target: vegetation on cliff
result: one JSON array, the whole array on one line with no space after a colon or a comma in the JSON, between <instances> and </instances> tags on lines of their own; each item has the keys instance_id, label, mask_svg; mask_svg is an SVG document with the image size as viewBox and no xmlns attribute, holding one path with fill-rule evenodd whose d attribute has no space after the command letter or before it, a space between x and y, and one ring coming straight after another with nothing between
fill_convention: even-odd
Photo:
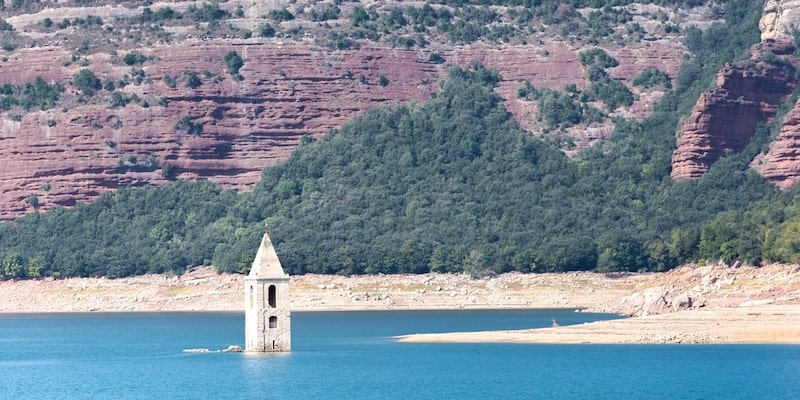
<instances>
[{"instance_id":1,"label":"vegetation on cliff","mask_svg":"<svg viewBox=\"0 0 800 400\"><path fill-rule=\"evenodd\" d=\"M746 166L752 156L734 153L722 159L701 179L674 183L669 177L669 158L674 146L674 131L701 91L707 90L722 63L746 56L750 44L758 41L757 23L761 5L738 0L725 3L726 23L690 32L687 43L693 54L652 116L643 122L619 120L613 137L570 160L551 142L536 139L518 128L494 91L498 74L475 63L468 69L453 68L441 91L426 102L374 109L317 141L307 139L288 160L264 171L260 185L241 196L206 182L178 182L162 188L124 189L104 195L93 204L29 215L10 223L0 223L0 276L7 278L47 276L121 276L151 272L179 272L190 266L213 264L220 270L245 272L249 266L266 223L289 273L383 273L445 271L464 271L474 274L509 271L626 270L663 270L693 260L796 261L800 258L796 239L800 218L795 191L781 194ZM600 52L587 54L584 63L602 79L608 61ZM97 91L97 83L87 72L75 77L76 85ZM658 73L643 78L643 83L667 86ZM195 123L188 117L174 128L190 131ZM586 90L605 101L601 86ZM756 139L744 153L760 151L761 146ZM762 127L759 138L770 137L771 127ZM626 101L612 90L609 102ZM538 93L561 101L553 92ZM403 13L385 21L400 21ZM232 53L231 66L240 66Z\"/></svg>"},{"instance_id":2,"label":"vegetation on cliff","mask_svg":"<svg viewBox=\"0 0 800 400\"><path fill-rule=\"evenodd\" d=\"M593 44L612 42L619 44L638 42L646 35L645 30L626 6L633 4L653 4L665 7L692 7L709 5L721 13L721 6L706 0L622 0L608 1L586 0L557 1L547 0L434 0L412 3L362 4L358 2L324 1L291 2L280 8L271 9L257 16L250 15L240 3L215 1L195 2L187 6L178 2L155 4L149 1L133 1L119 2L72 0L55 3L42 1L0 2L0 16L5 17L22 13L33 14L46 8L102 6L109 3L132 10L109 19L93 15L55 20L47 16L27 29L40 30L39 42L50 40L76 44L75 53L77 58L94 53L128 49L133 44L143 45L184 40L188 37L248 39L254 35L287 39L314 38L317 44L334 49L358 48L360 41L410 48L424 48L433 43L465 44L483 41L498 43L524 43L543 37L558 37L574 43ZM32 46L33 40L14 31L13 26L0 19L0 38L5 46L16 48ZM664 10L644 13L645 18L659 24L658 31L670 33L680 29ZM254 17L260 21L253 32L253 23L243 22Z\"/></svg>"}]
</instances>

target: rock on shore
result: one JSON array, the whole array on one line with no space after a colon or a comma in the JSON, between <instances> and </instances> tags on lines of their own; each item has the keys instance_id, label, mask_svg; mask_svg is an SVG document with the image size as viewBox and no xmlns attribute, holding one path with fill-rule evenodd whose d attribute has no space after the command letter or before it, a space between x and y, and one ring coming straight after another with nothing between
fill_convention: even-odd
<instances>
[{"instance_id":1,"label":"rock on shore","mask_svg":"<svg viewBox=\"0 0 800 400\"><path fill-rule=\"evenodd\" d=\"M628 315L652 315L688 309L747 306L769 304L795 304L800 302L800 265L771 265L759 268L737 265L714 264L701 266L690 265L664 273L629 274L604 274L585 272L554 274L529 274L509 273L487 278L474 278L461 274L384 275L351 276L307 275L291 277L291 309L295 311L322 310L506 308L585 308L591 311L618 313ZM243 275L217 274L208 267L194 269L180 276L150 275L118 279L92 278L49 279L0 282L0 312L171 311L243 311Z\"/></svg>"}]
</instances>

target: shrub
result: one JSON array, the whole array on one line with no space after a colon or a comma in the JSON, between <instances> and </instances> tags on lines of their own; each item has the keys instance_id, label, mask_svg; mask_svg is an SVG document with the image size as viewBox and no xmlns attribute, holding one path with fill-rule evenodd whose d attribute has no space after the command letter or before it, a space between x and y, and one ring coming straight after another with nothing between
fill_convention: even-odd
<instances>
[{"instance_id":1,"label":"shrub","mask_svg":"<svg viewBox=\"0 0 800 400\"><path fill-rule=\"evenodd\" d=\"M195 89L200 86L202 85L202 81L198 74L194 72L190 72L185 75L184 80L185 86L191 89Z\"/></svg>"},{"instance_id":2,"label":"shrub","mask_svg":"<svg viewBox=\"0 0 800 400\"><path fill-rule=\"evenodd\" d=\"M73 78L73 85L78 89L88 96L92 96L95 90L98 90L102 87L100 79L97 78L91 70L87 69L81 69Z\"/></svg>"},{"instance_id":3,"label":"shrub","mask_svg":"<svg viewBox=\"0 0 800 400\"><path fill-rule=\"evenodd\" d=\"M527 80L525 80L524 84L519 89L518 87L517 96L519 98L527 98L530 96L536 96L536 90L534 86Z\"/></svg>"},{"instance_id":4,"label":"shrub","mask_svg":"<svg viewBox=\"0 0 800 400\"><path fill-rule=\"evenodd\" d=\"M35 195L31 195L25 199L26 203L30 204L32 207L37 208L39 207L39 200L37 196Z\"/></svg>"},{"instance_id":5,"label":"shrub","mask_svg":"<svg viewBox=\"0 0 800 400\"><path fill-rule=\"evenodd\" d=\"M569 96L557 91L549 89L542 89L535 92L535 96L539 113L539 119L544 121L549 129L569 127L573 125L578 124L582 121L582 115L583 111L581 105L572 100Z\"/></svg>"},{"instance_id":6,"label":"shrub","mask_svg":"<svg viewBox=\"0 0 800 400\"><path fill-rule=\"evenodd\" d=\"M618 66L618 61L609 55L602 48L597 48L581 52L579 56L581 64L588 67L596 66L602 68L612 68Z\"/></svg>"},{"instance_id":7,"label":"shrub","mask_svg":"<svg viewBox=\"0 0 800 400\"><path fill-rule=\"evenodd\" d=\"M377 83L381 86L387 86L389 83L389 81L385 76L381 74L377 79Z\"/></svg>"},{"instance_id":8,"label":"shrub","mask_svg":"<svg viewBox=\"0 0 800 400\"><path fill-rule=\"evenodd\" d=\"M320 10L312 9L310 14L312 21L320 22L329 20L338 19L340 15L340 10L338 6L334 3L323 5Z\"/></svg>"},{"instance_id":9,"label":"shrub","mask_svg":"<svg viewBox=\"0 0 800 400\"><path fill-rule=\"evenodd\" d=\"M223 64L227 72L235 77L239 77L239 71L244 64L244 62L237 52L231 50L226 53L223 58Z\"/></svg>"},{"instance_id":10,"label":"shrub","mask_svg":"<svg viewBox=\"0 0 800 400\"><path fill-rule=\"evenodd\" d=\"M54 107L60 95L64 88L57 83L51 84L46 83L41 77L37 76L32 83L26 83L21 86L18 101L19 105L26 110L31 109L34 105L43 110Z\"/></svg>"},{"instance_id":11,"label":"shrub","mask_svg":"<svg viewBox=\"0 0 800 400\"><path fill-rule=\"evenodd\" d=\"M436 53L431 53L429 56L429 61L435 64L441 64L445 62L445 60L440 54Z\"/></svg>"},{"instance_id":12,"label":"shrub","mask_svg":"<svg viewBox=\"0 0 800 400\"><path fill-rule=\"evenodd\" d=\"M123 56L123 61L127 66L141 65L148 61L150 58L138 52L132 52Z\"/></svg>"},{"instance_id":13,"label":"shrub","mask_svg":"<svg viewBox=\"0 0 800 400\"><path fill-rule=\"evenodd\" d=\"M13 26L6 21L4 19L0 18L0 31L12 31L14 30Z\"/></svg>"},{"instance_id":14,"label":"shrub","mask_svg":"<svg viewBox=\"0 0 800 400\"><path fill-rule=\"evenodd\" d=\"M192 120L192 118L188 116L184 116L175 123L174 128L177 132L185 133L191 135L198 135L202 134L203 128L202 124L199 123Z\"/></svg>"},{"instance_id":15,"label":"shrub","mask_svg":"<svg viewBox=\"0 0 800 400\"><path fill-rule=\"evenodd\" d=\"M182 16L186 17L196 22L214 22L225 18L231 15L226 11L221 9L216 5L212 5L208 3L204 3L202 7L198 8L194 5L189 6Z\"/></svg>"},{"instance_id":16,"label":"shrub","mask_svg":"<svg viewBox=\"0 0 800 400\"><path fill-rule=\"evenodd\" d=\"M647 68L635 77L632 81L633 86L648 88L660 85L669 90L672 86L670 77L664 72L655 68Z\"/></svg>"},{"instance_id":17,"label":"shrub","mask_svg":"<svg viewBox=\"0 0 800 400\"><path fill-rule=\"evenodd\" d=\"M267 24L262 24L258 26L259 35L262 37L272 37L274 36L276 32L275 30L271 25Z\"/></svg>"},{"instance_id":18,"label":"shrub","mask_svg":"<svg viewBox=\"0 0 800 400\"><path fill-rule=\"evenodd\" d=\"M338 32L331 31L328 35L330 42L330 47L336 49L342 50L349 49L358 49L359 47L358 42Z\"/></svg>"},{"instance_id":19,"label":"shrub","mask_svg":"<svg viewBox=\"0 0 800 400\"><path fill-rule=\"evenodd\" d=\"M594 82L590 85L589 90L592 93L605 104L609 111L614 111L619 105L631 106L634 101L634 96L624 84L618 80L609 78L609 79L602 81Z\"/></svg>"},{"instance_id":20,"label":"shrub","mask_svg":"<svg viewBox=\"0 0 800 400\"><path fill-rule=\"evenodd\" d=\"M111 96L110 104L112 108L118 108L126 106L132 99L125 94L120 92L114 91Z\"/></svg>"},{"instance_id":21,"label":"shrub","mask_svg":"<svg viewBox=\"0 0 800 400\"><path fill-rule=\"evenodd\" d=\"M268 15L268 18L272 19L272 20L280 22L285 21L292 21L295 17L290 11L285 8L278 10L271 10Z\"/></svg>"},{"instance_id":22,"label":"shrub","mask_svg":"<svg viewBox=\"0 0 800 400\"><path fill-rule=\"evenodd\" d=\"M163 79L164 84L168 87L173 89L177 87L177 82L176 78L170 75L165 75Z\"/></svg>"}]
</instances>

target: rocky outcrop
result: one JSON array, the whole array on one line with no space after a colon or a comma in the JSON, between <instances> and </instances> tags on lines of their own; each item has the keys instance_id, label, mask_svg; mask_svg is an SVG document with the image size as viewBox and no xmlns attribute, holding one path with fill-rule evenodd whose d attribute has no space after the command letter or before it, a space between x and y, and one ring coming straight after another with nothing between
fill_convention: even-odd
<instances>
[{"instance_id":1,"label":"rocky outcrop","mask_svg":"<svg viewBox=\"0 0 800 400\"><path fill-rule=\"evenodd\" d=\"M762 40L774 39L782 37L791 37L792 31L798 24L800 20L800 1L796 0L768 0L765 5L765 9L759 24Z\"/></svg>"},{"instance_id":2,"label":"rocky outcrop","mask_svg":"<svg viewBox=\"0 0 800 400\"><path fill-rule=\"evenodd\" d=\"M112 104L110 92L103 90L82 103L76 93L64 94L76 100L61 108L23 113L7 112L0 122L0 155L4 167L0 171L0 219L11 219L37 208L44 210L94 199L102 193L119 187L166 183L173 179L208 179L229 188L242 189L258 181L262 169L288 156L304 135L321 136L371 107L425 99L438 88L437 82L446 76L449 64L465 65L475 60L499 71L502 79L497 90L524 128L532 116L531 103L517 99L516 92L525 79L537 86L561 89L569 83L586 86L583 69L577 61L579 50L561 42L539 45L493 46L476 45L436 50L446 61L440 65L429 60L430 51L369 47L351 50L330 50L305 42L253 39L249 40L188 41L138 50L152 59L141 66L143 75L120 60L121 56L97 53L75 63L73 52L57 48L20 49L0 66L0 83L22 84L40 76L48 82L68 82L81 68L90 68L102 81L128 81L128 85L115 91L139 98L124 105ZM675 75L683 50L672 42L650 42L619 51L620 65L615 73L623 80L651 66ZM245 60L239 81L223 69L222 57L233 49ZM193 89L184 84L185 75L193 72L199 75L203 84ZM202 127L202 132L190 131L178 124L181 120Z\"/></svg>"},{"instance_id":3,"label":"rocky outcrop","mask_svg":"<svg viewBox=\"0 0 800 400\"><path fill-rule=\"evenodd\" d=\"M795 103L794 107L783 117L780 131L777 137L771 144L767 153L758 155L751 164L752 168L758 172L767 180L781 189L791 189L800 181L800 103Z\"/></svg>"},{"instance_id":4,"label":"rocky outcrop","mask_svg":"<svg viewBox=\"0 0 800 400\"><path fill-rule=\"evenodd\" d=\"M739 152L747 146L758 123L767 121L774 117L779 106L797 85L796 70L799 61L791 55L795 48L788 39L766 41L754 46L751 59L727 65L718 73L717 88L701 95L691 113L677 133L677 147L672 156L672 178L678 180L701 177L717 159L727 152Z\"/></svg>"},{"instance_id":5,"label":"rocky outcrop","mask_svg":"<svg viewBox=\"0 0 800 400\"><path fill-rule=\"evenodd\" d=\"M681 290L673 290L660 286L647 288L642 292L634 293L622 299L619 308L620 312L624 315L633 316L643 316L673 312L701 307L704 305L704 301L696 296Z\"/></svg>"}]
</instances>

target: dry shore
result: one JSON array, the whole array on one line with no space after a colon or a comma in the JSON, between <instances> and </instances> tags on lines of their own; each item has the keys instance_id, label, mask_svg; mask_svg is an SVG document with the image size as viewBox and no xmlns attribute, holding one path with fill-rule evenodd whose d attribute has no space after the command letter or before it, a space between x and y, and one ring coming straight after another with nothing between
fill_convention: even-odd
<instances>
[{"instance_id":1,"label":"dry shore","mask_svg":"<svg viewBox=\"0 0 800 400\"><path fill-rule=\"evenodd\" d=\"M684 267L665 273L607 275L587 272L556 274L503 274L495 277L473 279L468 276L443 274L358 276L354 277L311 275L291 277L291 310L298 311L512 308L576 308L634 316L626 319L544 329L512 331L416 335L400 338L407 341L449 342L458 341L481 342L485 341L561 343L800 343L800 265L772 265L759 268L719 265ZM150 275L120 279L91 278L53 279L0 282L0 312L54 312L243 311L243 275L215 274L210 268L198 268L179 276Z\"/></svg>"}]
</instances>

